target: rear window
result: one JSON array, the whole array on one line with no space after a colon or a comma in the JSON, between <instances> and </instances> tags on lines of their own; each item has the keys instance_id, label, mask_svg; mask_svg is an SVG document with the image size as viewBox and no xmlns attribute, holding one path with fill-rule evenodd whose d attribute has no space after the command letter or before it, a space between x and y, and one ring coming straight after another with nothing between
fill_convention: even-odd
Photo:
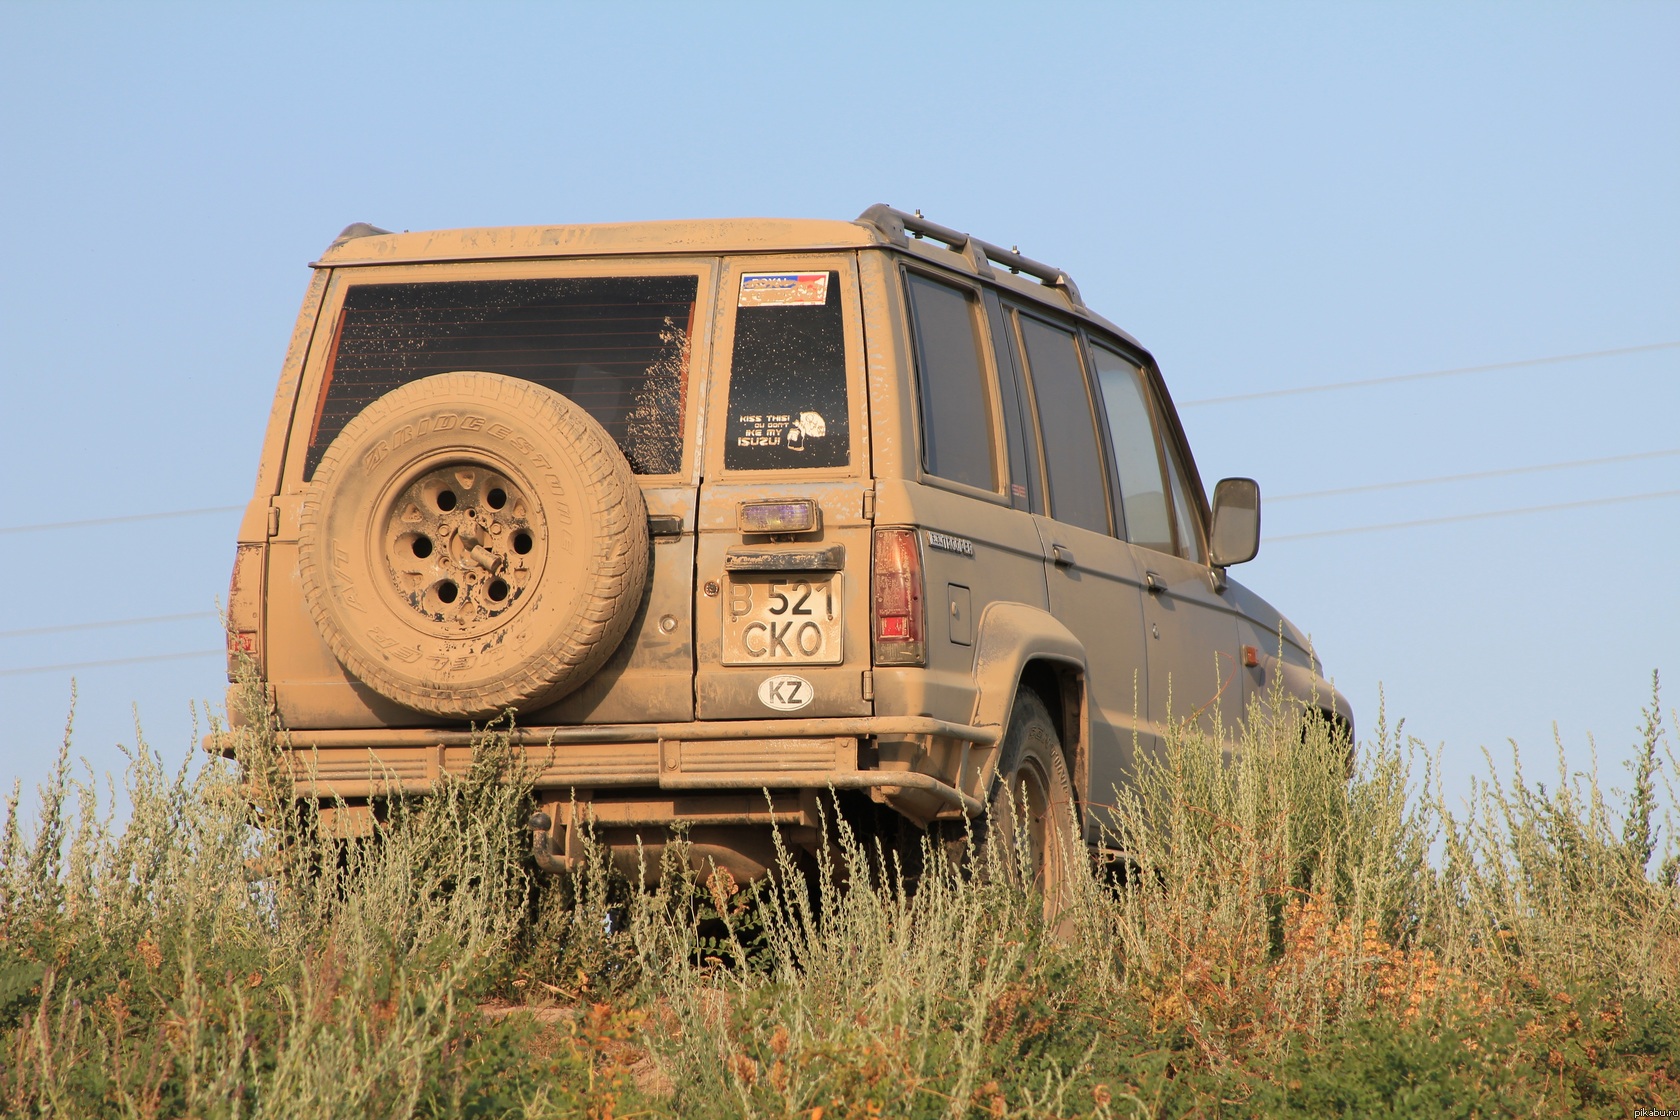
<instances>
[{"instance_id":1,"label":"rear window","mask_svg":"<svg viewBox=\"0 0 1680 1120\"><path fill-rule=\"evenodd\" d=\"M838 272L746 274L737 301L735 332L729 386L725 466L732 471L839 467L849 464L849 419L844 328Z\"/></svg>"},{"instance_id":2,"label":"rear window","mask_svg":"<svg viewBox=\"0 0 1680 1120\"><path fill-rule=\"evenodd\" d=\"M411 380L460 369L494 372L535 382L561 393L586 410L615 439L636 474L669 474L681 469L690 348L698 281L697 275L649 277L566 278L355 285L345 295L305 463L305 479L311 477L327 447L349 421L375 399Z\"/></svg>"}]
</instances>

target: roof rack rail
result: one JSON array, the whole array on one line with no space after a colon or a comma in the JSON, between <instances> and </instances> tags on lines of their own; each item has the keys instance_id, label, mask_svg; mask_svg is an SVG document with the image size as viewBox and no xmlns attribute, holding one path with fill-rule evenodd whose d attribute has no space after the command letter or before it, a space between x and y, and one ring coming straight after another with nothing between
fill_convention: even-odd
<instances>
[{"instance_id":1,"label":"roof rack rail","mask_svg":"<svg viewBox=\"0 0 1680 1120\"><path fill-rule=\"evenodd\" d=\"M1025 256L1012 249L1006 249L923 218L919 212L907 214L886 204L874 204L859 215L857 222L873 227L895 244L907 244L909 236L932 239L967 257L983 275L990 272L989 262L1002 265L1014 273L1023 273L1037 279L1047 286L1062 290L1075 308L1085 309L1085 305L1071 277L1063 270Z\"/></svg>"},{"instance_id":2,"label":"roof rack rail","mask_svg":"<svg viewBox=\"0 0 1680 1120\"><path fill-rule=\"evenodd\" d=\"M328 251L333 249L352 239L368 236L384 235L393 232L365 222L356 222L349 225L329 244Z\"/></svg>"}]
</instances>

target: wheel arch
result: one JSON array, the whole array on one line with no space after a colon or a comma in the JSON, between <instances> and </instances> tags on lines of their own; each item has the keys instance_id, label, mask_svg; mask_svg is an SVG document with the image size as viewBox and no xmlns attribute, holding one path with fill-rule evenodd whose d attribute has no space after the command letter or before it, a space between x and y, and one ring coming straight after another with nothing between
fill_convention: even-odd
<instances>
[{"instance_id":1,"label":"wheel arch","mask_svg":"<svg viewBox=\"0 0 1680 1120\"><path fill-rule=\"evenodd\" d=\"M1347 697L1319 672L1316 659L1310 652L1305 655L1311 660L1306 665L1287 658L1277 659L1275 663L1282 680L1283 691L1297 700L1304 706L1316 709L1327 719L1341 728L1351 742L1354 738L1355 724L1353 709Z\"/></svg>"},{"instance_id":2,"label":"wheel arch","mask_svg":"<svg viewBox=\"0 0 1680 1120\"><path fill-rule=\"evenodd\" d=\"M1082 643L1062 622L1044 610L1019 603L991 603L982 614L977 627L974 664L976 696L971 723L1006 730L1020 688L1030 688L1039 695L1054 722L1077 799L1085 802L1089 783L1089 705L1087 701L1087 657ZM973 793L982 800L994 777L998 755L995 748L975 772Z\"/></svg>"}]
</instances>

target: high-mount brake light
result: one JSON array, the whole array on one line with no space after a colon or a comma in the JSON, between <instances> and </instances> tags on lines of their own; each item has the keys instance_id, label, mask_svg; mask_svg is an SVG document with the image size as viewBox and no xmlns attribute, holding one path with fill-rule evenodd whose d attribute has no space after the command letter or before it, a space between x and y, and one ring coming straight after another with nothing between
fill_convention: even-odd
<instances>
[{"instance_id":1,"label":"high-mount brake light","mask_svg":"<svg viewBox=\"0 0 1680 1120\"><path fill-rule=\"evenodd\" d=\"M922 665L925 661L924 617L924 583L920 548L917 532L910 529L876 529L874 541L873 600L874 628L874 662L879 665Z\"/></svg>"}]
</instances>

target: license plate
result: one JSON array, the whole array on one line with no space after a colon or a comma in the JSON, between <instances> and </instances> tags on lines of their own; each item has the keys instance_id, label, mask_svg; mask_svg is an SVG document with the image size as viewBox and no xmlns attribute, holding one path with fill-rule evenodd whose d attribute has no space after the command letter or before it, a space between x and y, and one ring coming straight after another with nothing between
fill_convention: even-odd
<instances>
[{"instance_id":1,"label":"license plate","mask_svg":"<svg viewBox=\"0 0 1680 1120\"><path fill-rule=\"evenodd\" d=\"M840 574L789 577L783 575L728 573L725 580L723 654L723 665L792 665L839 664L842 660L842 578Z\"/></svg>"}]
</instances>

